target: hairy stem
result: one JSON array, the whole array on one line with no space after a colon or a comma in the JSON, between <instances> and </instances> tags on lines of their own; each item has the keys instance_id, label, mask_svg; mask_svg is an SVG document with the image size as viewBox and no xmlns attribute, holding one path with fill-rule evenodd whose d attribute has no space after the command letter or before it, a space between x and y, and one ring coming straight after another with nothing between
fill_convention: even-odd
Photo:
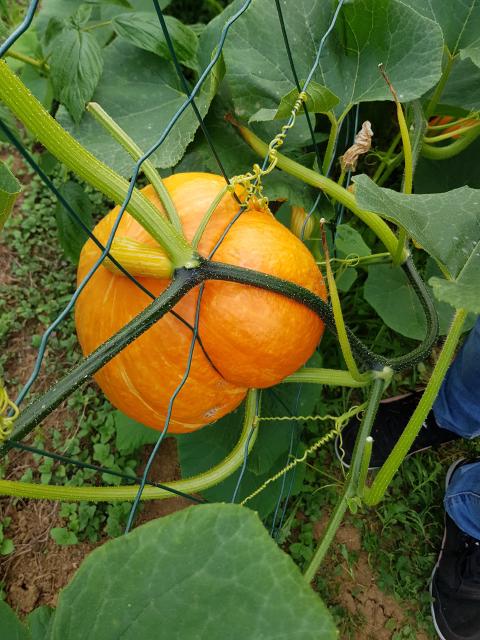
<instances>
[{"instance_id":1,"label":"hairy stem","mask_svg":"<svg viewBox=\"0 0 480 640\"><path fill-rule=\"evenodd\" d=\"M422 147L421 154L423 157L436 160L446 160L451 158L460 153L473 143L480 134L480 127L474 127L453 143L443 146L438 146L431 144L424 143Z\"/></svg>"},{"instance_id":2,"label":"hairy stem","mask_svg":"<svg viewBox=\"0 0 480 640\"><path fill-rule=\"evenodd\" d=\"M170 482L162 483L167 487L189 494L201 492L223 481L239 468L244 459L247 442L249 452L254 444L257 436L258 430L255 418L256 406L256 390L251 390L247 395L244 420L241 435L235 446L222 462L207 471L192 477ZM0 495L30 498L71 501L109 502L116 501L131 501L135 499L139 488L135 485L109 487L79 487L47 485L14 481L0 480ZM171 498L176 496L166 489L146 485L142 493L141 500L154 500Z\"/></svg>"},{"instance_id":3,"label":"hairy stem","mask_svg":"<svg viewBox=\"0 0 480 640\"><path fill-rule=\"evenodd\" d=\"M283 380L282 383L308 383L332 386L342 386L354 388L360 388L366 386L370 383L371 377L360 380L353 378L350 372L342 370L304 367L300 369Z\"/></svg>"},{"instance_id":4,"label":"hairy stem","mask_svg":"<svg viewBox=\"0 0 480 640\"><path fill-rule=\"evenodd\" d=\"M140 148L99 104L92 102L87 105L87 110L105 129L129 154L136 162L143 157L144 153ZM153 163L148 159L142 163L142 168L145 175L154 188L165 210L170 221L180 234L183 236L183 230L179 216L172 199Z\"/></svg>"},{"instance_id":5,"label":"hairy stem","mask_svg":"<svg viewBox=\"0 0 480 640\"><path fill-rule=\"evenodd\" d=\"M435 112L435 110L443 92L453 67L456 57L451 55L447 47L445 47L446 63L443 69L441 77L426 109L426 115L427 121Z\"/></svg>"}]
</instances>

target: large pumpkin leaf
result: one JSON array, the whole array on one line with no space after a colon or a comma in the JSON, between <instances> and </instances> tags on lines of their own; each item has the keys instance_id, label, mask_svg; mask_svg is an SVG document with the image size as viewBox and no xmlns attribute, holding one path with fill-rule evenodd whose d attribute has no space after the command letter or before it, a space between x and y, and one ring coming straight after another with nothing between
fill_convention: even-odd
<instances>
[{"instance_id":1,"label":"large pumpkin leaf","mask_svg":"<svg viewBox=\"0 0 480 640\"><path fill-rule=\"evenodd\" d=\"M452 56L459 54L463 57L475 57L479 65L478 58L479 53L477 49L480 45L480 33L479 29L480 19L480 0L442 0L404 0L404 2L418 12L434 21L441 27L447 48Z\"/></svg>"},{"instance_id":2,"label":"large pumpkin leaf","mask_svg":"<svg viewBox=\"0 0 480 640\"><path fill-rule=\"evenodd\" d=\"M402 100L409 101L419 97L434 85L440 77L443 41L440 27L433 22L399 0L358 0L344 4L335 27L325 44L314 80L325 86L341 99L336 109L339 114L356 102L392 99L389 90L378 71L378 64L383 62L391 80ZM244 118L262 108L275 109L283 96L294 88L293 80L285 50L278 18L270 0L253 0L249 9L233 26L224 48L227 75L237 113ZM332 14L332 3L328 0L298 0L282 4L289 37L293 50L298 76L304 79L312 66L319 43L328 28Z\"/></svg>"},{"instance_id":3,"label":"large pumpkin leaf","mask_svg":"<svg viewBox=\"0 0 480 640\"><path fill-rule=\"evenodd\" d=\"M176 112L183 104L187 97L182 88L172 63L117 39L105 49L104 72L93 98L102 106L135 141L145 151L158 139ZM89 114L85 114L79 125L75 124L64 110L60 110L56 119L96 156L124 175L130 175L134 164L133 160ZM185 110L152 159L158 167L171 167L179 161L188 145L193 139L199 124L191 107ZM217 75L213 74L206 82L196 101L200 113L205 116L216 89Z\"/></svg>"},{"instance_id":4,"label":"large pumpkin leaf","mask_svg":"<svg viewBox=\"0 0 480 640\"><path fill-rule=\"evenodd\" d=\"M11 608L4 602L0 600L0 622L1 636L2 640L30 640L30 637L25 627L21 623Z\"/></svg>"},{"instance_id":5,"label":"large pumpkin leaf","mask_svg":"<svg viewBox=\"0 0 480 640\"><path fill-rule=\"evenodd\" d=\"M194 640L201 638L212 640L243 640L247 638L267 640L329 640L337 637L330 615L318 596L311 590L292 561L271 539L258 518L252 511L235 505L200 505L151 522L138 528L128 535L111 541L91 553L83 563L70 584L61 593L53 624L51 640L78 640L90 637L105 640L152 638L160 640Z\"/></svg>"},{"instance_id":6,"label":"large pumpkin leaf","mask_svg":"<svg viewBox=\"0 0 480 640\"><path fill-rule=\"evenodd\" d=\"M364 174L355 178L357 199L361 207L378 213L404 226L410 235L431 255L446 267L454 283L439 286L439 278L432 279L433 288L436 296L458 308L463 307L474 313L478 313L478 289L480 285L480 190L464 187L452 190L446 193L432 194L407 195L379 187Z\"/></svg>"},{"instance_id":7,"label":"large pumpkin leaf","mask_svg":"<svg viewBox=\"0 0 480 640\"><path fill-rule=\"evenodd\" d=\"M461 107L468 110L475 110L480 108L480 70L471 60L465 59L456 62L449 78L445 89L441 97L441 103L445 105L449 105Z\"/></svg>"}]
</instances>

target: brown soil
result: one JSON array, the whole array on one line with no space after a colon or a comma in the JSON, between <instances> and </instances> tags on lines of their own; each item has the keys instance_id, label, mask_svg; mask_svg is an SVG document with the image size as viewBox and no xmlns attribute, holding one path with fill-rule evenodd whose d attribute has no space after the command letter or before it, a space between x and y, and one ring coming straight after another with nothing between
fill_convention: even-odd
<instances>
[{"instance_id":1,"label":"brown soil","mask_svg":"<svg viewBox=\"0 0 480 640\"><path fill-rule=\"evenodd\" d=\"M409 603L404 602L400 603L393 597L380 590L376 583L376 575L368 555L362 548L360 530L347 521L342 524L336 535L334 549L327 561L323 571L332 576L334 583L332 591L336 593L329 605L338 605L347 612L355 628L341 631L341 640L391 640L403 627L412 622L412 618L417 606L415 602ZM328 516L315 524L313 531L314 537L318 542L328 521ZM338 545L344 545L355 561L351 564L339 553ZM429 640L429 636L421 631L417 631L416 640ZM334 571L340 566L341 570Z\"/></svg>"},{"instance_id":2,"label":"brown soil","mask_svg":"<svg viewBox=\"0 0 480 640\"><path fill-rule=\"evenodd\" d=\"M15 541L15 549L13 553L0 560L0 581L4 583L8 603L21 614L26 614L41 605L55 606L60 590L66 586L81 563L89 552L104 541L94 544L83 542L73 546L59 547L50 536L50 528L64 525L58 515L59 503L40 500L22 500L14 503L13 499L0 499L0 521L7 516L13 519L8 529L8 536ZM160 482L179 478L179 472L175 440L170 438L165 441L153 465L150 478ZM193 504L184 498L173 498L168 500L145 503L136 521L137 525L182 509ZM18 476L30 465L23 454L16 454L12 465L10 476ZM145 461L148 457L150 450L145 450ZM145 463L137 471L142 473Z\"/></svg>"}]
</instances>

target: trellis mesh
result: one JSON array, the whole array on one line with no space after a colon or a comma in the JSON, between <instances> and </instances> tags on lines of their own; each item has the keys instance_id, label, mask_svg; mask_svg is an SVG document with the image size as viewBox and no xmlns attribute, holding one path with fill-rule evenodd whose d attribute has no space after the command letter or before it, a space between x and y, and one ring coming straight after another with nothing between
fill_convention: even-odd
<instances>
[{"instance_id":1,"label":"trellis mesh","mask_svg":"<svg viewBox=\"0 0 480 640\"><path fill-rule=\"evenodd\" d=\"M189 108L193 110L219 169L227 184L231 181L221 161L221 154L215 146L194 99L222 54L222 50L230 28L248 9L253 0L245 0L238 10L225 22L210 62L200 75L194 87L190 89L181 66L158 0L152 0L156 13L176 70L187 97L158 138L134 165L127 195L122 204L107 242L104 246L83 222L78 214L34 159L32 155L0 118L0 128L73 219L101 251L101 255L75 291L67 305L43 334L33 370L29 378L20 391L14 404L18 407L22 404L38 378L50 336L71 311L82 291L97 269L107 257L138 287L154 301L155 296L110 254L114 237L131 197L143 164L164 142L184 111ZM152 463L167 432L176 398L185 384L189 374L195 345L199 343L199 321L204 283L200 287L193 324L189 323L172 310L178 319L188 326L192 334L187 363L182 380L171 396L164 426L149 457L142 476L136 477L46 450L35 447L13 439L8 441L8 447L20 449L62 462L118 477L129 483L137 483L138 490L129 515L126 532L132 527L140 500L146 485L162 488L176 495L180 495L194 502L202 502L204 499L149 480ZM302 388L300 384L294 406L286 408L288 415L283 419L291 419L291 436L284 469L273 476L242 502L246 502L274 480L281 479L271 525L271 534L275 536L282 527L294 481L296 465L339 431L342 421L335 421L335 428L322 438L301 457L297 458L300 439L299 419L294 419L298 412ZM285 23L280 0L272 0L272 8L277 14L293 80L300 96L305 94L318 66L323 46L337 19L344 0L339 0L333 11L329 26L320 40L309 72L302 87L300 83L288 37L288 27ZM277 146L281 145L295 119L296 112L302 105L319 167L323 164L314 132L314 126L306 105L300 100L282 132L275 140L257 173L252 176L254 188L260 188L261 177L268 168ZM0 47L0 57L4 55L15 42L30 26L40 0L32 0L22 23ZM231 500L236 501L246 468L249 452L249 443L260 416L260 404L257 396L256 417L245 445L243 459ZM359 110L358 105L353 115L346 118L347 128L345 138L348 142L358 129ZM213 257L231 227L242 214L246 205L239 202L238 211L211 252L209 258ZM321 191L303 222L302 237L309 220L317 209L322 196ZM341 221L343 214L343 206L337 205L337 222ZM335 152L325 173L329 174L335 156ZM348 417L364 407L357 407L348 413ZM351 172L346 177L348 186Z\"/></svg>"}]
</instances>

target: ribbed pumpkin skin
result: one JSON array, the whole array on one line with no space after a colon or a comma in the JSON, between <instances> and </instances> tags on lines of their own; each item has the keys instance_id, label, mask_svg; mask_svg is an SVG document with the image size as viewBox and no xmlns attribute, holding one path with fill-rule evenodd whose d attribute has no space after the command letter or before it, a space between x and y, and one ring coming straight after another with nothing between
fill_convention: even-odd
<instances>
[{"instance_id":1,"label":"ribbed pumpkin skin","mask_svg":"<svg viewBox=\"0 0 480 640\"><path fill-rule=\"evenodd\" d=\"M237 407L245 396L247 388L274 384L303 364L313 351L323 333L323 325L317 316L301 305L278 295L247 286L221 282L207 282L200 314L200 336L210 358L223 376L217 373L197 343L187 382L175 400L169 431L173 433L188 432L215 421ZM192 332L171 314L167 315L127 347L95 375L95 379L112 404L134 419L156 429L163 429L169 402L172 394L184 375ZM266 211L246 211L232 227L213 259L264 271L296 282L325 297L323 281L311 255L301 242ZM84 353L89 354L134 317L150 303L150 299L124 276L113 274L101 265L77 301L75 316L78 337ZM220 176L202 173L170 175L164 182L180 215L186 237L190 242L206 210L225 183ZM218 206L203 235L198 251L207 256L238 209L238 203L228 194ZM156 246L155 242L131 216L124 214L116 235ZM82 280L99 255L99 249L89 240L82 250L78 270L78 281ZM198 290L193 290L174 307L176 312L193 325ZM106 242L119 210L117 206L96 226L94 233L102 242ZM140 281L156 296L167 287L169 281L143 277ZM160 204L152 187L148 186L142 192L160 208Z\"/></svg>"}]
</instances>

